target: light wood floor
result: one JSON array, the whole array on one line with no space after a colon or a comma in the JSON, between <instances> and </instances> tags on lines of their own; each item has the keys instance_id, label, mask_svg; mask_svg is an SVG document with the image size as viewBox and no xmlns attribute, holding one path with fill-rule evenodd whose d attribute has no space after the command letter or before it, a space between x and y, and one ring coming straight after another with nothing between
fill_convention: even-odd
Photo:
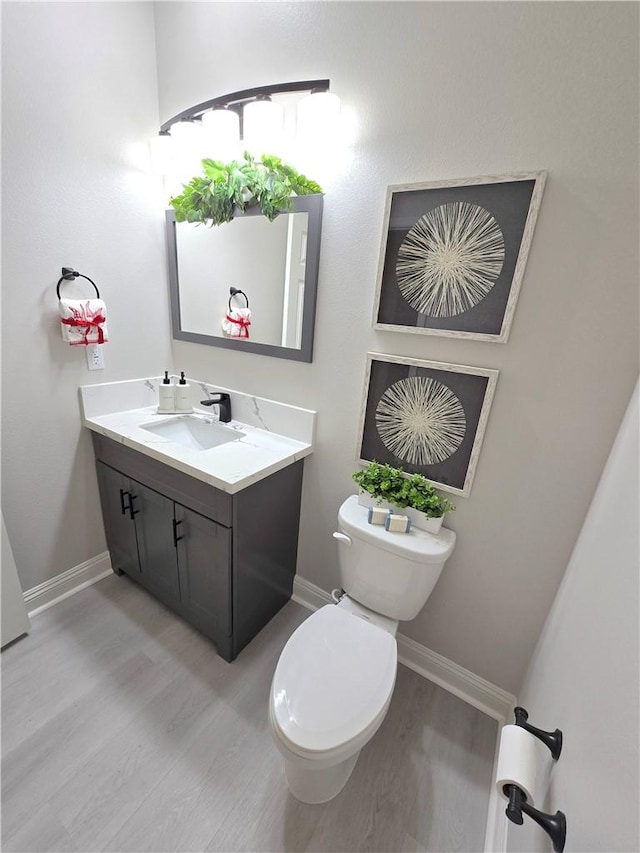
<instances>
[{"instance_id":1,"label":"light wood floor","mask_svg":"<svg viewBox=\"0 0 640 853\"><path fill-rule=\"evenodd\" d=\"M437 851L482 851L497 723L400 665L393 701L383 726L363 751L347 787L333 802L318 806L302 805L288 794L280 756L272 744L267 719L267 699L272 672L287 637L309 613L291 601L231 665L218 658L210 643L125 577L110 577L34 617L32 634L2 652L2 838L4 851Z\"/></svg>"}]
</instances>

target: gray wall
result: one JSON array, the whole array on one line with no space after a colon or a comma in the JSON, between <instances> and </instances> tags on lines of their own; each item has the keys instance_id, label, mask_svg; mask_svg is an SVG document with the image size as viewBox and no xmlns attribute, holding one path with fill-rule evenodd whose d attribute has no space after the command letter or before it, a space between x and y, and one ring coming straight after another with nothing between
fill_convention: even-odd
<instances>
[{"instance_id":1,"label":"gray wall","mask_svg":"<svg viewBox=\"0 0 640 853\"><path fill-rule=\"evenodd\" d=\"M149 176L147 142L158 126L153 7L147 3L3 3L2 8L2 490L4 517L23 588L28 589L105 551L90 437L81 430L77 388L82 384L157 374L170 365L169 329L160 180ZM96 281L107 304L111 342L105 346L106 370L89 373L83 350L61 342L55 287L62 265L73 266ZM90 285L65 287L68 296L93 294Z\"/></svg>"},{"instance_id":2,"label":"gray wall","mask_svg":"<svg viewBox=\"0 0 640 853\"><path fill-rule=\"evenodd\" d=\"M140 168L148 137L173 113L216 94L281 80L329 77L358 122L355 143L321 180L326 188L315 357L309 365L173 342L174 364L191 376L319 410L318 450L306 463L299 573L328 590L338 583L335 546L330 538L338 505L350 492L366 351L370 350L501 369L501 375L472 494L447 521L459 534L459 544L423 613L402 632L508 690L517 690L572 549L637 374L637 245L638 9L636 4L369 3L161 3L3 3L3 511L25 590L96 555L105 549L90 444L80 429L76 387L87 382L132 378L171 368L161 187ZM372 331L371 315L386 185L394 183L545 168L550 174L509 344L497 345ZM54 288L62 264L72 264L98 280L109 306L111 337L103 373L88 373L83 355L62 344L57 324ZM156 104L155 13L160 110Z\"/></svg>"},{"instance_id":3,"label":"gray wall","mask_svg":"<svg viewBox=\"0 0 640 853\"><path fill-rule=\"evenodd\" d=\"M328 175L317 175L326 190L314 361L307 366L174 341L174 361L193 376L319 411L317 452L306 462L299 560L300 575L328 590L338 584L335 544L331 538L339 503L351 492L366 351L375 351L500 369L501 374L472 493L446 522L460 534L457 547L423 613L402 632L504 688L516 692L573 547L637 374L638 6L624 3L156 3L160 120L164 121L185 107L226 92L273 82L327 77L357 120L357 139ZM550 171L509 344L503 345L372 331L371 316L387 184L541 169Z\"/></svg>"},{"instance_id":4,"label":"gray wall","mask_svg":"<svg viewBox=\"0 0 640 853\"><path fill-rule=\"evenodd\" d=\"M564 735L563 753L555 767L542 747L539 791L535 793L537 806L554 814L558 808L566 813L568 826L566 851L636 851L640 837L639 734L638 633L639 611L639 535L638 464L639 395L637 385L634 393L529 668L518 702L528 709L531 723L546 729L562 728ZM509 824L508 845L509 851L548 851L549 841L530 820L521 828Z\"/></svg>"}]
</instances>

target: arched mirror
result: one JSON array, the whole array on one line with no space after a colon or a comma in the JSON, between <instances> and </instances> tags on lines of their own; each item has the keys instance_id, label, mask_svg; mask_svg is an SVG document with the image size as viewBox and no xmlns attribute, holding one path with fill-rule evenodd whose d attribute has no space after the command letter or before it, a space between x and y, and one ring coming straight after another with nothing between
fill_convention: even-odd
<instances>
[{"instance_id":1,"label":"arched mirror","mask_svg":"<svg viewBox=\"0 0 640 853\"><path fill-rule=\"evenodd\" d=\"M249 209L231 222L212 227L176 221L173 209L166 212L166 224L173 335L175 339L307 362L312 359L323 197L319 194L292 198L292 211L280 213L272 223L256 209ZM248 305L251 312L250 325L246 326L241 337L231 337L223 331L223 321L232 309L243 308Z\"/></svg>"}]
</instances>

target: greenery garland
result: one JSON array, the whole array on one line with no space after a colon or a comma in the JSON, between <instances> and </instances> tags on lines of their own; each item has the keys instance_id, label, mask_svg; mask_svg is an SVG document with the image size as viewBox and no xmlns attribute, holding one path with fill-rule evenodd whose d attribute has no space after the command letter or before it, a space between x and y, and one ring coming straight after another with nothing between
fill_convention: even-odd
<instances>
[{"instance_id":1,"label":"greenery garland","mask_svg":"<svg viewBox=\"0 0 640 853\"><path fill-rule=\"evenodd\" d=\"M455 506L447 499L437 493L432 483L421 474L406 475L402 469L373 461L364 469L356 472L351 476L362 490L369 493L374 499L384 500L401 508L410 507L424 513L427 518L438 518L451 511L455 510Z\"/></svg>"},{"instance_id":2,"label":"greenery garland","mask_svg":"<svg viewBox=\"0 0 640 853\"><path fill-rule=\"evenodd\" d=\"M227 164L209 159L202 160L204 174L196 177L183 187L183 192L169 200L178 222L207 223L217 225L231 221L236 213L245 211L247 207L259 205L262 213L271 221L282 211L292 210L292 194L297 196L322 193L320 186L274 155L263 155L258 162L246 151L241 161L235 160Z\"/></svg>"}]
</instances>

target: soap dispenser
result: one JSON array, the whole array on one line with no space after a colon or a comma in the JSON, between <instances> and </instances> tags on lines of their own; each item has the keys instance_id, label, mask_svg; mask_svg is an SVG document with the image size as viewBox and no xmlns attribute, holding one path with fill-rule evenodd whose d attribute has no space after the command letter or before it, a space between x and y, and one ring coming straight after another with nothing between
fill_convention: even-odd
<instances>
[{"instance_id":1,"label":"soap dispenser","mask_svg":"<svg viewBox=\"0 0 640 853\"><path fill-rule=\"evenodd\" d=\"M186 381L184 372L181 372L179 381L176 387L176 401L175 406L177 412L184 413L189 413L193 411L190 396L190 386Z\"/></svg>"},{"instance_id":2,"label":"soap dispenser","mask_svg":"<svg viewBox=\"0 0 640 853\"><path fill-rule=\"evenodd\" d=\"M174 413L176 408L175 386L172 384L167 371L165 371L164 378L158 388L158 396L159 402L158 409L158 413Z\"/></svg>"}]
</instances>

